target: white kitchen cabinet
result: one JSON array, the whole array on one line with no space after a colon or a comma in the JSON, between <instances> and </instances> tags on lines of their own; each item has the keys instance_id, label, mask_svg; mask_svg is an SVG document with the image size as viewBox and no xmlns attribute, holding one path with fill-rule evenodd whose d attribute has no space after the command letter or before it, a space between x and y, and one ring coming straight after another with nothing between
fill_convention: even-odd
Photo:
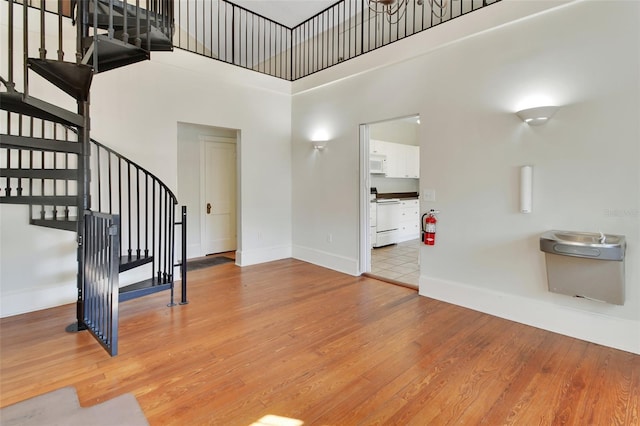
<instances>
[{"instance_id":1,"label":"white kitchen cabinet","mask_svg":"<svg viewBox=\"0 0 640 426\"><path fill-rule=\"evenodd\" d=\"M404 161L404 155L402 151L402 145L388 142L383 143L383 148L386 153L387 160L386 165L386 177L395 178L400 177L404 177L404 170L405 166Z\"/></svg>"},{"instance_id":2,"label":"white kitchen cabinet","mask_svg":"<svg viewBox=\"0 0 640 426\"><path fill-rule=\"evenodd\" d=\"M404 168L405 174L407 178L419 178L420 172L420 147L418 146L405 145L404 153L405 159L404 157L405 163Z\"/></svg>"},{"instance_id":3,"label":"white kitchen cabinet","mask_svg":"<svg viewBox=\"0 0 640 426\"><path fill-rule=\"evenodd\" d=\"M420 221L419 200L417 199L400 200L400 207L401 211L400 215L399 234L399 242L411 240L419 238L421 230Z\"/></svg>"},{"instance_id":4,"label":"white kitchen cabinet","mask_svg":"<svg viewBox=\"0 0 640 426\"><path fill-rule=\"evenodd\" d=\"M381 141L372 139L370 139L369 148L370 154L387 155L383 152L385 147L385 146L388 142Z\"/></svg>"},{"instance_id":5,"label":"white kitchen cabinet","mask_svg":"<svg viewBox=\"0 0 640 426\"><path fill-rule=\"evenodd\" d=\"M386 156L386 172L385 176L389 178L419 178L420 150L418 146L407 145L371 139L370 142L370 153L380 155Z\"/></svg>"},{"instance_id":6,"label":"white kitchen cabinet","mask_svg":"<svg viewBox=\"0 0 640 426\"><path fill-rule=\"evenodd\" d=\"M377 215L377 205L375 201L370 202L369 214L370 223L370 245L372 249L376 244L376 237Z\"/></svg>"}]
</instances>

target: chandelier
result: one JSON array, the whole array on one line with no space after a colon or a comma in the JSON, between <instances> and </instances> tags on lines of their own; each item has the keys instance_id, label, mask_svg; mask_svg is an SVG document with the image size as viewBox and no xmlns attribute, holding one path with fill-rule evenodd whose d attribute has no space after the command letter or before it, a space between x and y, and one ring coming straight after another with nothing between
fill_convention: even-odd
<instances>
[{"instance_id":1,"label":"chandelier","mask_svg":"<svg viewBox=\"0 0 640 426\"><path fill-rule=\"evenodd\" d=\"M408 5L411 1L415 1L418 6L424 6L425 0L367 0L370 11L386 16L388 22L392 24L398 23L405 15ZM445 15L449 4L449 0L426 0L430 7L431 9L431 14L438 19L442 19Z\"/></svg>"}]
</instances>

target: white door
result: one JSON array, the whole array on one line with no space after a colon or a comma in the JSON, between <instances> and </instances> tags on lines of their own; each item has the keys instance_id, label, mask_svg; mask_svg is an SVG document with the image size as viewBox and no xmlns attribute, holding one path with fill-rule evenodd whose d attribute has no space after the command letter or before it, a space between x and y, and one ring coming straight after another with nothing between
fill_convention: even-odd
<instances>
[{"instance_id":1,"label":"white door","mask_svg":"<svg viewBox=\"0 0 640 426\"><path fill-rule=\"evenodd\" d=\"M204 254L210 254L236 250L236 145L234 140L233 143L215 142L208 138L201 138L201 160L202 168L201 201L202 221L201 232L202 250Z\"/></svg>"}]
</instances>

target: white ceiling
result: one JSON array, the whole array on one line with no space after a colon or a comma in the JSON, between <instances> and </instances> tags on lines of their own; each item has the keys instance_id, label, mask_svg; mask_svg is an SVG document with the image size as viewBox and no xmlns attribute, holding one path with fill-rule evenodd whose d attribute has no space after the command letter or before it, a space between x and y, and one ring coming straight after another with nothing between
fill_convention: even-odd
<instances>
[{"instance_id":1,"label":"white ceiling","mask_svg":"<svg viewBox=\"0 0 640 426\"><path fill-rule=\"evenodd\" d=\"M301 23L335 3L339 0L233 0L233 3L237 4L253 12L261 15L274 21L289 27L293 27Z\"/></svg>"}]
</instances>

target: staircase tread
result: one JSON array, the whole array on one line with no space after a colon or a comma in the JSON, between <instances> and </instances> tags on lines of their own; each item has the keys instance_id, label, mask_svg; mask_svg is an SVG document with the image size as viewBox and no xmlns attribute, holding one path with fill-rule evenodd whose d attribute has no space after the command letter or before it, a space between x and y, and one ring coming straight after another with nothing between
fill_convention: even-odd
<instances>
[{"instance_id":1,"label":"staircase tread","mask_svg":"<svg viewBox=\"0 0 640 426\"><path fill-rule=\"evenodd\" d=\"M119 301L122 302L136 298L141 297L158 292L170 289L174 283L168 283L160 280L156 277L152 278L124 286L119 288Z\"/></svg>"},{"instance_id":2,"label":"staircase tread","mask_svg":"<svg viewBox=\"0 0 640 426\"><path fill-rule=\"evenodd\" d=\"M33 221L46 222L70 222L77 223L77 217L75 216L71 216L67 217L59 217L53 218L53 217L42 219L32 219Z\"/></svg>"},{"instance_id":3,"label":"staircase tread","mask_svg":"<svg viewBox=\"0 0 640 426\"><path fill-rule=\"evenodd\" d=\"M37 118L62 124L75 127L83 127L84 123L84 116L70 111L40 99L29 96L25 96L19 92L0 92L0 108L6 111L23 114Z\"/></svg>"},{"instance_id":4,"label":"staircase tread","mask_svg":"<svg viewBox=\"0 0 640 426\"><path fill-rule=\"evenodd\" d=\"M130 257L127 255L120 257L120 269L119 267L120 272L124 272L131 269L147 264L151 263L153 260L153 256L144 256L138 257L134 256Z\"/></svg>"},{"instance_id":5,"label":"staircase tread","mask_svg":"<svg viewBox=\"0 0 640 426\"><path fill-rule=\"evenodd\" d=\"M173 42L169 37L160 30L152 26L150 29L149 33L141 30L141 32L139 36L141 40L141 48L146 49L147 45L147 37L149 34L150 42L150 51L173 51ZM137 35L135 29L128 29L129 37L128 39L130 44L135 44L135 39ZM124 31L120 30L115 32L115 38L121 39Z\"/></svg>"},{"instance_id":6,"label":"staircase tread","mask_svg":"<svg viewBox=\"0 0 640 426\"><path fill-rule=\"evenodd\" d=\"M80 102L88 100L93 74L92 68L87 65L49 59L29 58L28 63L29 67L35 72Z\"/></svg>"},{"instance_id":7,"label":"staircase tread","mask_svg":"<svg viewBox=\"0 0 640 426\"><path fill-rule=\"evenodd\" d=\"M82 151L82 146L79 142L27 136L15 135L9 135L3 134L0 142L0 146L11 148L20 148L46 151L70 153L80 154Z\"/></svg>"},{"instance_id":8,"label":"staircase tread","mask_svg":"<svg viewBox=\"0 0 640 426\"><path fill-rule=\"evenodd\" d=\"M148 51L142 48L139 48L132 44L124 42L115 38L111 38L104 34L97 35L97 46L94 39L92 47L83 61L93 66L96 73L103 72L150 59L150 55ZM98 63L94 64L96 45L97 47L97 53Z\"/></svg>"},{"instance_id":9,"label":"staircase tread","mask_svg":"<svg viewBox=\"0 0 640 426\"><path fill-rule=\"evenodd\" d=\"M30 219L30 224L37 226L40 226L55 229L65 230L75 232L77 231L77 217L71 217L65 218L63 217L61 218Z\"/></svg>"},{"instance_id":10,"label":"staircase tread","mask_svg":"<svg viewBox=\"0 0 640 426\"><path fill-rule=\"evenodd\" d=\"M154 287L160 287L172 284L164 282L156 277L144 280L124 286L119 289L120 293L125 293L129 291Z\"/></svg>"},{"instance_id":11,"label":"staircase tread","mask_svg":"<svg viewBox=\"0 0 640 426\"><path fill-rule=\"evenodd\" d=\"M5 195L0 198L0 202L7 204L20 204L43 205L68 206L75 206L78 200L78 196L72 195L66 195L56 196L52 195L22 196Z\"/></svg>"},{"instance_id":12,"label":"staircase tread","mask_svg":"<svg viewBox=\"0 0 640 426\"><path fill-rule=\"evenodd\" d=\"M50 179L73 180L78 180L78 169L51 169L17 168L2 168L0 171L0 176L3 177L26 178L39 179Z\"/></svg>"}]
</instances>

